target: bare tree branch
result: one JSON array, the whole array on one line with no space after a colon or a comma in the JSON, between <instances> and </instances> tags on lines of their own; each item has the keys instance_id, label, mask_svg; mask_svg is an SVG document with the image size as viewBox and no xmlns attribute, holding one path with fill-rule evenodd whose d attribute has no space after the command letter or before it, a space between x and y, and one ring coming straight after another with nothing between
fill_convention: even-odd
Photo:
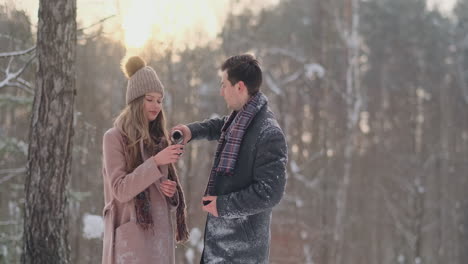
<instances>
[{"instance_id":1,"label":"bare tree branch","mask_svg":"<svg viewBox=\"0 0 468 264\"><path fill-rule=\"evenodd\" d=\"M10 60L8 65L6 71L2 71L5 75L6 76L4 80L0 82L0 88L7 87L14 87L22 89L31 94L35 94L30 83L18 77L25 71L25 70L35 58L36 56L37 55L33 54L20 69L15 72L10 72L11 65L13 57L10 57Z\"/></svg>"},{"instance_id":2,"label":"bare tree branch","mask_svg":"<svg viewBox=\"0 0 468 264\"><path fill-rule=\"evenodd\" d=\"M6 72L9 72L11 67L11 65L14 59L13 55L12 57L10 57L7 67Z\"/></svg>"},{"instance_id":3,"label":"bare tree branch","mask_svg":"<svg viewBox=\"0 0 468 264\"><path fill-rule=\"evenodd\" d=\"M20 77L17 77L16 80L17 82L23 86L24 86L31 90L33 89L33 84L30 82ZM1 70L2 73L6 75L7 75L7 72L5 70ZM20 87L18 88L22 88L24 87ZM12 86L14 86L13 84Z\"/></svg>"},{"instance_id":4,"label":"bare tree branch","mask_svg":"<svg viewBox=\"0 0 468 264\"><path fill-rule=\"evenodd\" d=\"M15 44L21 45L24 44L24 41L21 40L13 37L12 36L0 33L0 38L4 38L12 41L16 43Z\"/></svg>"},{"instance_id":5,"label":"bare tree branch","mask_svg":"<svg viewBox=\"0 0 468 264\"><path fill-rule=\"evenodd\" d=\"M282 93L282 89L277 85L277 82L269 71L265 71L265 81L267 85L270 89L273 92L278 95L279 95Z\"/></svg>"},{"instance_id":6,"label":"bare tree branch","mask_svg":"<svg viewBox=\"0 0 468 264\"><path fill-rule=\"evenodd\" d=\"M332 6L334 6L333 10L333 14L335 24L338 34L343 42L346 43L349 35L348 31L345 28L340 18L339 17L338 11L339 9L337 3L336 5L336 1L331 1Z\"/></svg>"},{"instance_id":7,"label":"bare tree branch","mask_svg":"<svg viewBox=\"0 0 468 264\"><path fill-rule=\"evenodd\" d=\"M306 71L302 68L285 78L281 81L281 85L286 85L291 82L293 82L301 77L305 72Z\"/></svg>"},{"instance_id":8,"label":"bare tree branch","mask_svg":"<svg viewBox=\"0 0 468 264\"><path fill-rule=\"evenodd\" d=\"M464 61L463 56L458 56L456 65L455 66L458 77L457 79L459 84L458 86L460 87L463 97L465 103L468 104L468 84L467 84L465 71L463 68Z\"/></svg>"},{"instance_id":9,"label":"bare tree branch","mask_svg":"<svg viewBox=\"0 0 468 264\"><path fill-rule=\"evenodd\" d=\"M18 221L12 220L8 220L10 221L0 221L0 226L5 225L11 225L18 224Z\"/></svg>"},{"instance_id":10,"label":"bare tree branch","mask_svg":"<svg viewBox=\"0 0 468 264\"><path fill-rule=\"evenodd\" d=\"M308 78L310 75L320 71L317 75L321 78L324 74L324 67L316 63L308 63L304 56L301 56L293 51L287 49L275 47L259 51L263 56L270 55L279 55L287 57L303 65L300 69L285 77L282 77L281 81L276 80L276 79L273 75L273 73L265 69L265 80L268 86L275 94L280 95L282 92L282 86L288 85L288 84L300 79L300 78L304 77Z\"/></svg>"},{"instance_id":11,"label":"bare tree branch","mask_svg":"<svg viewBox=\"0 0 468 264\"><path fill-rule=\"evenodd\" d=\"M330 82L331 85L330 86L344 101L348 103L352 100L353 100L353 96L352 95L350 96L342 91L337 87L340 85L338 85L336 80L335 79L331 79Z\"/></svg>"},{"instance_id":12,"label":"bare tree branch","mask_svg":"<svg viewBox=\"0 0 468 264\"><path fill-rule=\"evenodd\" d=\"M29 65L36 57L36 54L33 54L26 62L23 67L18 70L18 71L13 74L15 79L19 77Z\"/></svg>"},{"instance_id":13,"label":"bare tree branch","mask_svg":"<svg viewBox=\"0 0 468 264\"><path fill-rule=\"evenodd\" d=\"M5 103L8 102L12 102L16 104L31 104L33 101L33 96L16 96L7 94L5 95L0 95L0 106Z\"/></svg>"},{"instance_id":14,"label":"bare tree branch","mask_svg":"<svg viewBox=\"0 0 468 264\"><path fill-rule=\"evenodd\" d=\"M0 178L0 184L4 183L5 182L18 175L26 172L26 168L16 168L14 169L4 169L0 170L0 174L7 174L7 176L5 176L2 178Z\"/></svg>"},{"instance_id":15,"label":"bare tree branch","mask_svg":"<svg viewBox=\"0 0 468 264\"><path fill-rule=\"evenodd\" d=\"M81 28L77 29L77 33L80 33L87 29L88 29L97 25L101 24L107 20L111 18L116 17L115 13L114 15L111 15L96 22L88 26Z\"/></svg>"},{"instance_id":16,"label":"bare tree branch","mask_svg":"<svg viewBox=\"0 0 468 264\"><path fill-rule=\"evenodd\" d=\"M6 169L0 169L0 174L17 173L22 173L26 171L25 167L20 168Z\"/></svg>"},{"instance_id":17,"label":"bare tree branch","mask_svg":"<svg viewBox=\"0 0 468 264\"><path fill-rule=\"evenodd\" d=\"M398 214L398 210L396 207L388 197L388 192L380 183L378 186L379 190L380 189L384 199L386 208L387 208L390 215L391 216L396 227L405 238L409 245L413 248L416 240L417 239L415 235L409 230L401 220L402 219Z\"/></svg>"},{"instance_id":18,"label":"bare tree branch","mask_svg":"<svg viewBox=\"0 0 468 264\"><path fill-rule=\"evenodd\" d=\"M271 55L278 54L289 57L295 60L300 63L305 64L306 62L305 57L303 56L301 56L294 52L289 49L279 48L270 48L266 49L261 52L263 56L261 57L263 57L269 54Z\"/></svg>"},{"instance_id":19,"label":"bare tree branch","mask_svg":"<svg viewBox=\"0 0 468 264\"><path fill-rule=\"evenodd\" d=\"M21 241L23 234L17 234L19 235L4 236L0 237L0 241L4 242L7 241Z\"/></svg>"},{"instance_id":20,"label":"bare tree branch","mask_svg":"<svg viewBox=\"0 0 468 264\"><path fill-rule=\"evenodd\" d=\"M16 80L21 84L32 90L33 90L33 84L28 81L21 78L22 77L17 77Z\"/></svg>"},{"instance_id":21,"label":"bare tree branch","mask_svg":"<svg viewBox=\"0 0 468 264\"><path fill-rule=\"evenodd\" d=\"M4 53L0 53L0 58L12 57L21 56L29 53L35 50L36 48L36 46L34 46L26 50L20 51L8 52Z\"/></svg>"}]
</instances>

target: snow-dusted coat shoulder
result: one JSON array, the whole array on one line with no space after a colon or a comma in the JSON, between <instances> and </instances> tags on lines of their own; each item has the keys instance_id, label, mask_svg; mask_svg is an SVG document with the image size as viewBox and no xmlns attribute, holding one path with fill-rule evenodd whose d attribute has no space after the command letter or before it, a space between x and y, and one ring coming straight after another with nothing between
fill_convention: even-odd
<instances>
[{"instance_id":1,"label":"snow-dusted coat shoulder","mask_svg":"<svg viewBox=\"0 0 468 264\"><path fill-rule=\"evenodd\" d=\"M234 175L216 175L215 192L218 196L217 201L218 218L208 214L205 228L204 247L201 263L268 263L270 242L270 225L273 207L281 200L285 189L286 179L287 147L285 137L274 116L266 104L258 112L247 129L241 144L237 161L234 171ZM192 140L200 139L218 140L221 134L221 129L228 117L211 119L188 125L192 133Z\"/></svg>"},{"instance_id":2,"label":"snow-dusted coat shoulder","mask_svg":"<svg viewBox=\"0 0 468 264\"><path fill-rule=\"evenodd\" d=\"M102 171L103 177L105 205L103 212L104 222L103 253L102 260L103 264L123 263L127 264L166 263L174 263L174 252L175 244L171 216L170 212L175 210L177 205L170 202L159 189L161 180L166 179L168 174L168 166L157 166L153 159L150 158L142 151L144 162L131 173L127 173L125 168L124 143L122 135L117 128L112 128L105 133L103 140L103 167ZM147 188L149 189L154 227L149 230L143 230L136 222L136 215L134 197Z\"/></svg>"}]
</instances>

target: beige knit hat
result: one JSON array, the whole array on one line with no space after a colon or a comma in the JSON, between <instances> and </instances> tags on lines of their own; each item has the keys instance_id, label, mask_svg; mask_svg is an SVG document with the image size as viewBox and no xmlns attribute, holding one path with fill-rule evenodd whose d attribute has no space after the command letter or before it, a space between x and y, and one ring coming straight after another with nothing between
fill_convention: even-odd
<instances>
[{"instance_id":1,"label":"beige knit hat","mask_svg":"<svg viewBox=\"0 0 468 264\"><path fill-rule=\"evenodd\" d=\"M138 56L134 56L127 59L124 65L123 71L126 76L128 80L126 95L126 103L127 105L132 101L137 98L151 92L156 92L164 94L164 87L153 68L146 66L146 62L142 58Z\"/></svg>"}]
</instances>

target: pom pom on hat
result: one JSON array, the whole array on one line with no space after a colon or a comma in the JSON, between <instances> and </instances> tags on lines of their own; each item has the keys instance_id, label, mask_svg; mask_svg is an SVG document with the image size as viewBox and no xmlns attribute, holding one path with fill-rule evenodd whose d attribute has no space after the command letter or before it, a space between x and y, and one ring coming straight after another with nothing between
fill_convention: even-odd
<instances>
[{"instance_id":1,"label":"pom pom on hat","mask_svg":"<svg viewBox=\"0 0 468 264\"><path fill-rule=\"evenodd\" d=\"M128 79L133 76L136 72L146 66L146 63L141 57L137 56L133 56L128 58L126 58L123 60L122 65L122 70L127 78Z\"/></svg>"}]
</instances>

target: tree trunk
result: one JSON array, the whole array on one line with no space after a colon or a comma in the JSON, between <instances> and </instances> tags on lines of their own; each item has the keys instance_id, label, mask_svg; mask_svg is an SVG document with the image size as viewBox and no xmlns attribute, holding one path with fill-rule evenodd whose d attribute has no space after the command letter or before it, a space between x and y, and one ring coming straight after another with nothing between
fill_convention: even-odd
<instances>
[{"instance_id":1,"label":"tree trunk","mask_svg":"<svg viewBox=\"0 0 468 264\"><path fill-rule=\"evenodd\" d=\"M359 55L359 0L345 0L345 18L344 20L349 28L342 32L346 46L347 59L346 80L346 114L347 118L346 131L346 137L343 158L344 158L343 171L343 176L339 181L336 196L336 207L334 241L336 245L336 249L333 263L342 264L346 256L345 249L345 224L348 212L348 195L351 183L352 172L353 168L354 156L356 149L356 138L358 134L358 128L359 118L363 102L363 96L360 87L360 77L358 61Z\"/></svg>"},{"instance_id":2,"label":"tree trunk","mask_svg":"<svg viewBox=\"0 0 468 264\"><path fill-rule=\"evenodd\" d=\"M76 19L76 0L52 1L41 0L39 5L37 43L38 69L36 83L37 88L34 99L30 127L28 161L28 170L25 185L26 197L24 217L24 227L22 263L69 263L67 205L67 197L66 190L70 176L73 127L73 115L75 84Z\"/></svg>"}]
</instances>

